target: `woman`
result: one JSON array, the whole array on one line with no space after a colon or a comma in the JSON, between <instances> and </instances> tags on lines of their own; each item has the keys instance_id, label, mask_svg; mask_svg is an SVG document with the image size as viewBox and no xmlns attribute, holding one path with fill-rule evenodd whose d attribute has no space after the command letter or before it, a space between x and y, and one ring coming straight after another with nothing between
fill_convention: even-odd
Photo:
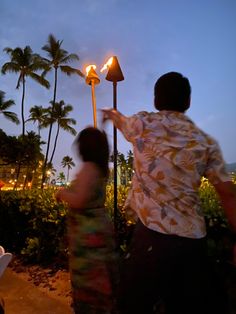
<instances>
[{"instance_id":1,"label":"woman","mask_svg":"<svg viewBox=\"0 0 236 314\"><path fill-rule=\"evenodd\" d=\"M70 209L68 213L68 227L69 249L70 256L69 263L71 278L73 298L73 305L75 313L83 314L98 313L113 313L114 309L113 290L114 278L115 274L114 267L115 263L113 229L104 207L106 183L109 171L108 165L109 157L109 148L106 134L96 128L88 127L81 131L76 140L75 143L83 163L70 187L59 191L56 196L58 200L67 202Z\"/></svg>"}]
</instances>

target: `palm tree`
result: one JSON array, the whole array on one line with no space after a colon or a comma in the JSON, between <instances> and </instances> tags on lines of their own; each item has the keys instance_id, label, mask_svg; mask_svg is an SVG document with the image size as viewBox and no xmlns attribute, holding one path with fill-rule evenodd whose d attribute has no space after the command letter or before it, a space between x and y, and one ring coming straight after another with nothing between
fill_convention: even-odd
<instances>
[{"instance_id":1,"label":"palm tree","mask_svg":"<svg viewBox=\"0 0 236 314\"><path fill-rule=\"evenodd\" d=\"M19 124L20 122L16 114L16 113L7 110L13 105L15 105L15 102L12 100L11 99L6 101L4 100L5 96L5 92L4 92L0 90L0 114L3 114L4 117L16 124Z\"/></svg>"},{"instance_id":2,"label":"palm tree","mask_svg":"<svg viewBox=\"0 0 236 314\"><path fill-rule=\"evenodd\" d=\"M46 51L49 58L50 59L44 58L44 61L47 62L47 69L43 73L45 76L49 71L54 70L54 87L52 105L52 111L53 113L56 101L57 86L58 76L58 69L69 76L72 74L76 74L84 78L84 74L79 70L75 68L68 66L68 63L79 60L78 54L70 54L65 50L61 48L63 41L58 41L51 33L48 38L47 44L42 47L42 50ZM42 185L45 178L45 171L48 160L48 157L51 139L52 129L52 122L49 126L48 140L47 145L44 164L43 169L43 176Z\"/></svg>"},{"instance_id":3,"label":"palm tree","mask_svg":"<svg viewBox=\"0 0 236 314\"><path fill-rule=\"evenodd\" d=\"M54 105L54 111L52 111L52 107L47 108L47 112L44 117L44 122L42 123L42 127L46 127L55 123L57 124L57 128L56 133L54 144L50 160L49 159L49 164L51 164L52 163L56 148L60 130L61 129L70 133L73 135L76 135L76 130L70 125L75 125L77 121L71 118L68 118L68 114L74 109L71 105L65 105L64 101L62 100L58 103L57 101Z\"/></svg>"},{"instance_id":4,"label":"palm tree","mask_svg":"<svg viewBox=\"0 0 236 314\"><path fill-rule=\"evenodd\" d=\"M25 177L26 179L24 183L26 183L26 180L29 180L30 173L32 173L32 170L36 170L38 166L39 162L39 161L43 159L43 156L41 152L41 147L40 147L42 143L39 136L32 131L29 131L25 136L21 135L17 138L17 142L14 148L15 152L16 176L16 183L14 188L16 188L20 174L22 166L26 169Z\"/></svg>"},{"instance_id":5,"label":"palm tree","mask_svg":"<svg viewBox=\"0 0 236 314\"><path fill-rule=\"evenodd\" d=\"M46 179L47 177L46 181L49 182L50 182L50 178L53 176L55 176L56 172L56 170L53 165L52 163L48 163L47 165L46 172Z\"/></svg>"},{"instance_id":6,"label":"palm tree","mask_svg":"<svg viewBox=\"0 0 236 314\"><path fill-rule=\"evenodd\" d=\"M57 178L58 181L59 179L60 184L63 185L65 184L65 176L64 172L60 172Z\"/></svg>"},{"instance_id":7,"label":"palm tree","mask_svg":"<svg viewBox=\"0 0 236 314\"><path fill-rule=\"evenodd\" d=\"M127 180L127 175L126 177L127 172L126 169L127 171L127 166L125 157L123 153L118 152L117 155L117 165L119 166L120 170L120 176L121 184L125 185Z\"/></svg>"},{"instance_id":8,"label":"palm tree","mask_svg":"<svg viewBox=\"0 0 236 314\"><path fill-rule=\"evenodd\" d=\"M128 174L128 181L131 181L133 174L134 170L133 169L133 159L134 161L133 153L130 149L128 152L126 162L127 160Z\"/></svg>"},{"instance_id":9,"label":"palm tree","mask_svg":"<svg viewBox=\"0 0 236 314\"><path fill-rule=\"evenodd\" d=\"M31 121L33 121L33 123L37 122L38 124L37 129L38 127L38 134L40 137L40 132L41 126L44 121L44 115L46 111L46 109L41 106L38 106L36 105L32 107L31 106L29 119L26 120L26 122Z\"/></svg>"},{"instance_id":10,"label":"palm tree","mask_svg":"<svg viewBox=\"0 0 236 314\"><path fill-rule=\"evenodd\" d=\"M75 164L73 161L72 157L68 156L64 156L62 160L61 164L63 168L67 167L67 183L69 180L69 170L72 169L73 166L74 168Z\"/></svg>"},{"instance_id":11,"label":"palm tree","mask_svg":"<svg viewBox=\"0 0 236 314\"><path fill-rule=\"evenodd\" d=\"M10 56L11 60L3 65L1 70L2 74L6 74L8 72L19 73L19 75L16 87L18 90L22 82L22 96L21 107L22 129L22 136L26 135L25 134L25 126L24 107L25 93L26 77L30 77L46 88L49 88L50 84L45 78L41 76L36 73L37 71L45 69L46 62L37 54L34 54L29 46L27 46L23 49L18 47L14 49L7 47L3 50Z\"/></svg>"}]
</instances>

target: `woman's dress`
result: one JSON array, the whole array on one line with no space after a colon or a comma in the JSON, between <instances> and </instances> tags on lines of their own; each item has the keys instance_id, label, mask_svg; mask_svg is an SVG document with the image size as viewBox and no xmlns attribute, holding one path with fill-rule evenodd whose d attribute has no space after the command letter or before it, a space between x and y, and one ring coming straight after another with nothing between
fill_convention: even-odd
<instances>
[{"instance_id":1,"label":"woman's dress","mask_svg":"<svg viewBox=\"0 0 236 314\"><path fill-rule=\"evenodd\" d=\"M114 313L114 295L116 276L116 272L115 268L117 265L115 252L113 226L108 216L104 206L105 194L105 179L99 179L94 184L92 197L84 210L78 209L73 209L69 211L68 218L68 230L69 248L70 256L69 261L73 298L73 306L76 314L105 313Z\"/></svg>"}]
</instances>

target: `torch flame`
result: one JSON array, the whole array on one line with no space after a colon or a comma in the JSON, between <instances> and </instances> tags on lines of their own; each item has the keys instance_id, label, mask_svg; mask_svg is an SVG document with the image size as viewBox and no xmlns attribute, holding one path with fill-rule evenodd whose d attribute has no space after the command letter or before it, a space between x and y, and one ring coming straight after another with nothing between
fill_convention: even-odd
<instances>
[{"instance_id":1,"label":"torch flame","mask_svg":"<svg viewBox=\"0 0 236 314\"><path fill-rule=\"evenodd\" d=\"M108 58L110 59L105 63L100 71L102 72L111 66L113 61L113 57L110 57L112 58Z\"/></svg>"},{"instance_id":2,"label":"torch flame","mask_svg":"<svg viewBox=\"0 0 236 314\"><path fill-rule=\"evenodd\" d=\"M96 67L96 65L92 64L94 65L88 65L86 68L86 74L88 77L88 74L92 67L95 71Z\"/></svg>"}]
</instances>

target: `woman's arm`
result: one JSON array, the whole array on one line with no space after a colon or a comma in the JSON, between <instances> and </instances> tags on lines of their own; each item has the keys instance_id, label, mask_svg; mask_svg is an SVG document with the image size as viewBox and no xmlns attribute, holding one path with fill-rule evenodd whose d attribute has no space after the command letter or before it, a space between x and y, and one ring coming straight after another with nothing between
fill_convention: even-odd
<instances>
[{"instance_id":1,"label":"woman's arm","mask_svg":"<svg viewBox=\"0 0 236 314\"><path fill-rule=\"evenodd\" d=\"M100 175L100 173L96 166L96 165L91 162L85 162L80 170L72 187L67 189L63 189L57 192L56 196L57 200L61 201L65 201L69 206L71 208L84 208L91 197L93 192L93 188L94 184Z\"/></svg>"}]
</instances>

